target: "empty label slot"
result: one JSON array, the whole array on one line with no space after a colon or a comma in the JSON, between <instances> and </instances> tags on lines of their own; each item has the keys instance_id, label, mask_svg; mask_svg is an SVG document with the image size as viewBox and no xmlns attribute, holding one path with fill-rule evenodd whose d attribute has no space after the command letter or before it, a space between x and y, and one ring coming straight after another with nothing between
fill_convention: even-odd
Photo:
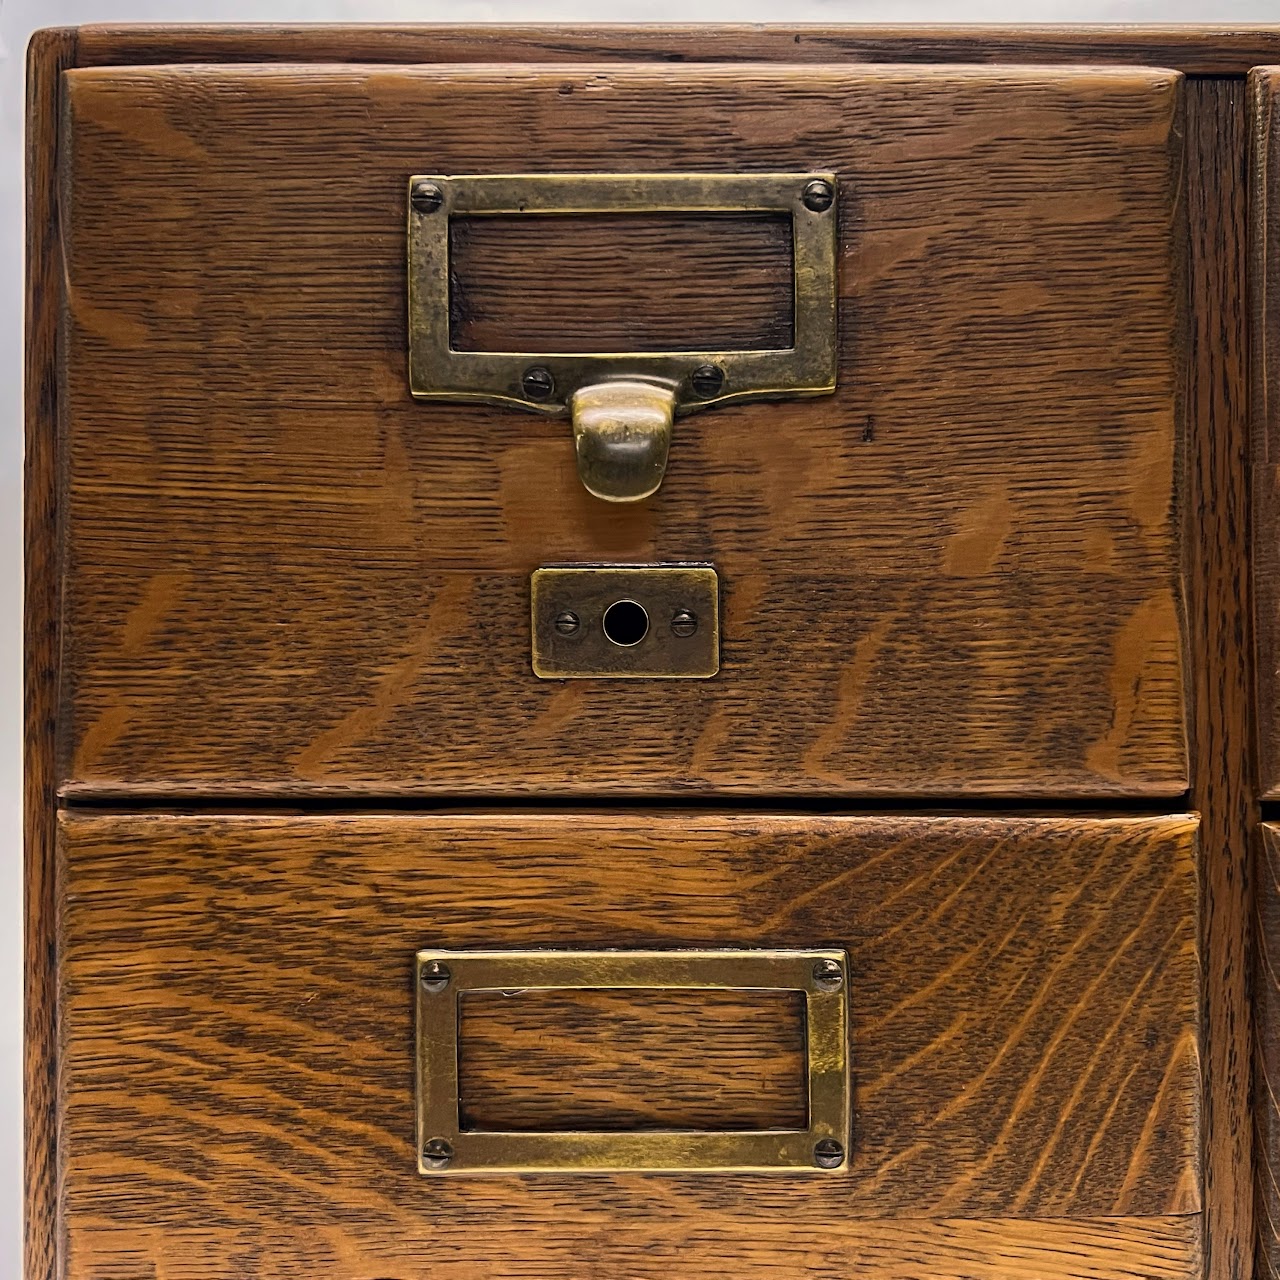
<instances>
[{"instance_id":1,"label":"empty label slot","mask_svg":"<svg viewBox=\"0 0 1280 1280\"><path fill-rule=\"evenodd\" d=\"M701 214L697 213L455 216L449 231L451 346L460 351L589 353L700 350L785 350L795 345L792 225L786 214Z\"/></svg>"},{"instance_id":2,"label":"empty label slot","mask_svg":"<svg viewBox=\"0 0 1280 1280\"><path fill-rule=\"evenodd\" d=\"M577 989L465 993L459 1003L459 1112L462 1130L528 1131L684 1129L711 1131L806 1128L807 1124L804 998L798 991L690 991Z\"/></svg>"}]
</instances>

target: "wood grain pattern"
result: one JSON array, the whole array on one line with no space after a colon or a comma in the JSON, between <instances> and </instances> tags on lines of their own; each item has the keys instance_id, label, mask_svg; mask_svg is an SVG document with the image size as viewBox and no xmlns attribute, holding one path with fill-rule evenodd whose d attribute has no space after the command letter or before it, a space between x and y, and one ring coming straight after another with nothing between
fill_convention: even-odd
<instances>
[{"instance_id":1,"label":"wood grain pattern","mask_svg":"<svg viewBox=\"0 0 1280 1280\"><path fill-rule=\"evenodd\" d=\"M1116 64L1167 67L1198 75L1242 76L1253 66L1280 61L1280 29L1248 24L1159 26L1127 25L803 25L783 24L656 25L421 24L412 26L197 25L161 26L100 24L80 28L82 66L199 62L490 63L641 61L673 62L942 63Z\"/></svg>"},{"instance_id":2,"label":"wood grain pattern","mask_svg":"<svg viewBox=\"0 0 1280 1280\"><path fill-rule=\"evenodd\" d=\"M459 1005L459 1111L463 1128L539 1131L557 1130L806 1128L807 1122L805 1022L803 999L798 993L705 991L629 992L587 990L467 994Z\"/></svg>"},{"instance_id":3,"label":"wood grain pattern","mask_svg":"<svg viewBox=\"0 0 1280 1280\"><path fill-rule=\"evenodd\" d=\"M196 1241L208 1274L228 1274L234 1258L252 1272L301 1277L309 1263L369 1264L362 1249L425 1247L469 1276L504 1236L527 1276L554 1276L555 1244L607 1219L610 1233L704 1242L706 1232L777 1240L779 1274L787 1276L786 1253L855 1219L1194 1215L1201 1204L1194 819L916 819L650 813L280 817L74 814L63 817L67 1186L72 1277L112 1275L126 1232L147 1232L160 1276ZM414 1170L412 1089L412 958L419 947L838 945L850 950L855 1109L852 1172L839 1182L775 1176L480 1179L425 1183Z\"/></svg>"},{"instance_id":4,"label":"wood grain pattern","mask_svg":"<svg viewBox=\"0 0 1280 1280\"><path fill-rule=\"evenodd\" d=\"M25 878L24 1133L24 1274L27 1280L57 1280L60 1265L59 1150L58 1146L59 1090L56 916L59 894L55 852L56 763L55 745L58 687L60 581L57 532L60 458L56 431L59 408L58 330L62 311L60 226L58 204L60 148L57 128L59 76L75 59L76 37L70 29L49 29L34 36L27 54L25 380L24 855Z\"/></svg>"},{"instance_id":5,"label":"wood grain pattern","mask_svg":"<svg viewBox=\"0 0 1280 1280\"><path fill-rule=\"evenodd\" d=\"M1258 1253L1255 1272L1256 1280L1276 1280L1280 1275L1280 827L1268 823L1261 828L1255 906L1257 952L1254 972L1256 976L1253 994L1256 1041L1255 1106Z\"/></svg>"},{"instance_id":6,"label":"wood grain pattern","mask_svg":"<svg viewBox=\"0 0 1280 1280\"><path fill-rule=\"evenodd\" d=\"M318 794L725 791L817 794L1180 795L1186 787L1178 602L1182 253L1180 79L1171 72L954 68L601 68L595 70L200 67L71 72L69 85L68 552L64 774L69 794ZM577 483L567 425L507 411L412 404L404 370L403 198L407 173L576 167L605 154L612 168L831 168L849 175L843 201L841 391L830 399L721 409L682 420L659 497L625 510L592 500ZM530 674L526 575L541 562L714 559L726 591L722 676L692 685L539 682Z\"/></svg>"},{"instance_id":7,"label":"wood grain pattern","mask_svg":"<svg viewBox=\"0 0 1280 1280\"><path fill-rule=\"evenodd\" d=\"M727 1276L757 1280L848 1280L853 1265L860 1280L1083 1280L1200 1280L1202 1263L1199 1220L1193 1217L1057 1221L956 1219L935 1221L836 1219L817 1232L802 1233L747 1217L726 1223L710 1215L694 1236L673 1236L660 1208L652 1216L619 1226L608 1210L568 1213L563 1229L542 1237L543 1252L530 1264L527 1234L482 1223L478 1230L484 1246L464 1254L423 1241L422 1225L414 1236L383 1235L353 1215L340 1230L318 1225L302 1236L279 1226L246 1236L236 1256L207 1259L210 1240L233 1233L236 1226L160 1231L150 1227L119 1232L94 1227L77 1234L69 1280L129 1280L154 1274L166 1280L239 1280L246 1275L270 1274L279 1280L310 1280L317 1275L354 1275L389 1280L598 1280L603 1276L625 1276L629 1280L720 1280ZM263 1271L267 1259L276 1270Z\"/></svg>"},{"instance_id":8,"label":"wood grain pattern","mask_svg":"<svg viewBox=\"0 0 1280 1280\"><path fill-rule=\"evenodd\" d=\"M1252 71L1249 82L1251 140L1250 279L1252 309L1251 402L1253 577L1257 659L1257 778L1260 791L1271 798L1280 793L1280 470L1275 443L1280 437L1280 114L1276 109L1280 68L1268 67ZM1258 1248L1255 1269L1257 1280L1280 1280L1280 970L1280 828L1265 826L1259 840L1253 938L1255 943L1253 1000L1255 1041L1254 1108L1256 1144L1254 1151Z\"/></svg>"},{"instance_id":9,"label":"wood grain pattern","mask_svg":"<svg viewBox=\"0 0 1280 1280\"><path fill-rule=\"evenodd\" d=\"M1249 1280L1254 1255L1251 1088L1252 1053L1250 1013L1252 834L1257 815L1252 782L1252 702L1247 489L1247 317L1245 300L1247 221L1247 136L1243 82L1205 81L1187 85L1187 198L1191 231L1189 263L1191 342L1188 394L1189 479L1187 513L1187 593L1193 677L1193 804L1203 816L1203 896L1202 937L1205 983L1205 1153L1206 1275L1214 1280Z\"/></svg>"},{"instance_id":10,"label":"wood grain pattern","mask_svg":"<svg viewBox=\"0 0 1280 1280\"><path fill-rule=\"evenodd\" d=\"M1204 1222L1199 1215L995 1220L825 1216L798 1229L774 1202L762 1220L747 1212L754 1186L729 1217L701 1206L697 1225L684 1237L672 1235L664 1203L649 1219L629 1210L619 1227L611 1203L587 1211L558 1192L544 1198L545 1219L560 1215L558 1236L546 1233L542 1252L530 1268L523 1223L508 1231L492 1231L492 1223L481 1229L492 1242L484 1258L450 1254L447 1275L595 1280L606 1273L665 1280L676 1269L683 1276L750 1274L793 1280L798 1275L847 1280L852 1258L862 1275L916 1280L922 1275L1004 1279L1210 1275L1214 1280L1244 1280L1249 1274L1248 925L1256 909L1257 1036L1258 1278L1275 1275L1276 1023L1272 941L1278 936L1275 835L1265 845L1254 907L1246 838L1249 823L1248 582L1242 583L1247 525L1242 486L1244 464L1243 260L1245 138L1240 84L1192 83L1188 88L1187 200L1192 228L1189 482L1181 507L1187 540L1193 800L1204 811ZM159 1228L136 1209L153 1171L164 1166L164 1191L174 1202L210 1194L221 1166L249 1153L252 1168L271 1169L276 1138L269 1125L282 1112L278 1092L266 1089L266 1103L226 1094L220 1130L210 1142L216 1171L200 1151L160 1137L142 1151L138 1168L118 1170L118 1182L96 1184L90 1218L77 1215L70 1250L59 1260L55 918L59 895L49 832L54 814L53 724L56 716L59 574L55 534L57 457L56 312L61 303L55 121L58 72L74 64L205 62L465 62L506 60L585 64L583 82L597 74L592 63L683 60L709 61L1118 61L1237 76L1258 62L1280 61L1280 34L1255 30L642 29L87 29L41 35L30 50L27 520L27 1277L42 1280L65 1274L82 1278L332 1273L405 1280L439 1273L438 1258L422 1245L431 1210L420 1197L412 1205L412 1231L386 1230L395 1213L384 1206L367 1222L351 1188L339 1188L343 1209L336 1221L303 1208L301 1191L289 1200L291 1216L277 1223L256 1199L251 1213L223 1200L211 1216L181 1224L175 1216ZM141 637L176 626L185 633L161 695L176 727L183 725L187 711L182 698L183 681L201 680L207 660L192 633L204 624L185 600L201 594L212 571L212 591L221 589L209 560L180 565L172 578L154 573L131 604L111 602L121 570L111 561L93 567L82 557L76 569L101 573L101 581L87 594L111 610L102 625L116 628L115 675L126 678L114 719L104 716L95 741L110 743L113 733L128 735L135 704L157 699L151 676L130 647ZM377 449L324 450L323 483L307 490L289 470L250 472L250 482L267 512L300 531L302 503L313 502L313 526L328 536L361 511L404 501L390 480L406 468L391 457L397 433L387 429ZM288 564L291 543L259 565L269 580L251 603L261 602L262 622L235 630L227 627L216 646L216 663L246 644L254 652L243 667L259 689L315 668L289 668L296 654L279 623L271 624L282 593L309 594L359 641L368 622L364 589L354 598L330 594L315 565ZM240 498L228 504L223 491L243 469L240 457L215 432L205 449L195 418L184 423L178 462L161 432L147 442L129 439L110 496L152 501L154 472L168 484L181 472L220 524L232 524ZM939 611L934 584L905 606L925 628L920 668L931 661L940 671L984 658L992 680L1012 684L1045 657L1042 645L1000 655L1001 664L992 668L982 632L962 630L959 644L943 629L928 633L930 616L965 628L971 618L959 617L961 588L968 589L975 622L994 604L1002 617L1009 611L1003 590L993 598L982 578L958 585ZM824 619L834 594L838 618L862 614L863 595L842 583L818 578L771 606L777 580L750 579L743 620L766 624L779 637L758 668L779 668L796 645L812 642L813 621L805 612ZM228 349L238 332L256 341L280 340L268 317L284 316L291 324L299 319L269 288L272 270L263 266L255 283L268 291L240 295L263 300L264 314L215 312L202 334L187 310L203 297L199 272L192 272L186 293L176 286L163 291L171 316L192 339L186 350L192 369L200 363L197 337L220 334ZM377 670L367 717L345 726L356 736L418 678L412 627L393 636L396 662L372 644L347 665L336 641L323 650L334 681ZM455 512L426 527L410 548L397 514L387 518L388 537L363 539L355 565L392 562L385 582L374 584L376 599L401 593L406 563L413 569L447 546L445 531L465 527ZM1037 738L1040 713L1013 696L1000 700L994 717L1025 716L1002 753L999 742L976 753L976 769L991 779L1005 756L1019 763L1003 784L1008 794L1042 792L1021 780L1058 744ZM880 273L896 270L902 278L910 271L913 250L893 248L891 232L920 235L923 256L933 262L937 228L897 204L894 224L870 228ZM716 744L751 719L744 706L731 704L712 717L704 705L693 708L696 729L677 735L664 749L698 765L700 734ZM152 131L162 112L124 122L120 147L134 146L147 159L184 145L185 116ZM1081 629L1070 633L1051 663L1059 696L1063 670L1078 660L1099 667L1107 657L1080 609ZM482 620L485 609L505 610L524 602L512 585L497 579L450 607L462 616ZM423 717L418 741L401 749L401 763L420 754L445 754L449 739L466 726L449 718ZM351 780L344 760L329 763L293 791L385 790L384 780ZM259 735L247 756L288 728L288 708L269 701L265 716L260 706L236 730ZM969 786L973 769L950 773L945 748L921 767L922 786L959 791ZM541 510L517 511L500 534L514 545L522 538L539 548L549 541ZM548 707L525 707L539 733L573 721L578 712L573 695L562 692ZM1273 575L1264 571L1273 546L1259 535L1272 484L1254 490L1258 523L1255 525L1260 610ZM875 773L908 751L909 735L894 736L883 750L872 737L853 743L850 754L872 758ZM1010 625L1013 644L1027 634L1033 641L1049 610L1026 605ZM222 745L213 747L200 767L206 781L179 780L192 796L212 795ZM149 790L116 770L84 786L97 795ZM195 701L196 717L245 715L206 691ZM518 474L556 436L525 437L531 455L511 457L503 475ZM628 530L602 523L591 535L623 551L637 542ZM804 682L788 695L798 702L833 701L830 684ZM402 371L374 362L369 383L390 389ZM812 643L816 651L838 650L847 637L834 625ZM802 790L832 789L830 778L815 786L793 756L786 761ZM872 468L871 476L910 476L906 449L893 455L896 471ZM120 1070L133 1070L143 1055L164 1050L131 1043ZM168 529L152 529L154 543L141 558L159 563ZM705 787L713 780L682 764L680 786ZM138 317L123 311L95 317L107 331ZM182 414L191 415L190 401L153 397L165 417L178 405ZM860 674L849 681L855 721L865 696ZM108 1220L113 1206L123 1202L135 1217L123 1228ZM436 662L432 679L458 678L457 662ZM419 576L447 599L448 573ZM269 796L279 789L271 779L253 781L243 789ZM884 642L873 634L862 651L874 666ZM759 526L747 525L749 558L760 554ZM309 230L320 251L331 248L318 218ZM763 744L760 755L787 751L786 734ZM153 1104L145 1090L127 1101L137 1115ZM211 1067L200 1064L199 1087L215 1091ZM400 413L387 394L378 404L386 421ZM1260 775L1275 796L1276 771L1264 762ZM845 489L857 494L864 478L857 471L844 478ZM409 765L410 790L422 789L418 764ZM936 689L927 679L909 694L917 700ZM1263 315L1274 290L1254 291ZM336 864L318 858L312 870L327 876ZM883 571L883 558L876 548L859 548ZM362 897L369 892L353 881L344 885L349 896ZM147 1015L153 1023L177 1016L173 1008ZM745 511L761 496L746 486L742 502ZM341 485L360 487L360 502L343 496ZM261 1175L287 1182L296 1167ZM1105 708L1085 712L1086 724L1100 723ZM175 187L175 220L188 208ZM663 749L656 733L647 748L652 759ZM734 784L750 791L758 782L745 774ZM319 700L321 685L315 678L305 695ZM271 1272L270 1262L287 1257L287 1269ZM878 581L872 608L885 610ZM1259 615L1259 645L1264 648L1265 612ZM297 1058L289 1060L285 1079L296 1078ZM324 547L351 550L341 536ZM862 424L883 438L882 421ZM1275 758L1264 732L1263 760ZM803 510L813 499L807 492L796 499ZM282 430L270 436L274 445L289 438ZM571 485L556 501L572 504ZM955 457L947 456L947 471L956 474ZM161 327L169 316L142 320ZM407 1143L408 1123L396 1132ZM945 703L934 708L939 715L950 713ZM574 517L577 528L585 523L581 512Z\"/></svg>"},{"instance_id":11,"label":"wood grain pattern","mask_svg":"<svg viewBox=\"0 0 1280 1280\"><path fill-rule=\"evenodd\" d=\"M1280 68L1255 69L1250 78L1251 142L1250 272L1252 315L1251 392L1252 396L1253 556L1256 621L1258 714L1258 785L1264 798L1280 799L1280 195L1280 115L1275 106L1280 87Z\"/></svg>"},{"instance_id":12,"label":"wood grain pattern","mask_svg":"<svg viewBox=\"0 0 1280 1280\"><path fill-rule=\"evenodd\" d=\"M459 350L544 352L785 349L794 345L793 247L789 217L655 214L455 218L450 223L452 346Z\"/></svg>"}]
</instances>

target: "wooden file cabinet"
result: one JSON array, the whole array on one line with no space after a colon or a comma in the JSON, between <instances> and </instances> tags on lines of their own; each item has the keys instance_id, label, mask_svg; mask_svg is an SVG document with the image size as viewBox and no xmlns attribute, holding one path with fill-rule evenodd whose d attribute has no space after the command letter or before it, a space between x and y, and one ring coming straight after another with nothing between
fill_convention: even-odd
<instances>
[{"instance_id":1,"label":"wooden file cabinet","mask_svg":"<svg viewBox=\"0 0 1280 1280\"><path fill-rule=\"evenodd\" d=\"M28 1277L100 1280L225 1276L575 1280L599 1277L1263 1277L1280 1274L1276 1232L1277 880L1265 805L1274 790L1274 375L1279 33L736 29L85 29L41 33L32 45L28 369Z\"/></svg>"}]
</instances>

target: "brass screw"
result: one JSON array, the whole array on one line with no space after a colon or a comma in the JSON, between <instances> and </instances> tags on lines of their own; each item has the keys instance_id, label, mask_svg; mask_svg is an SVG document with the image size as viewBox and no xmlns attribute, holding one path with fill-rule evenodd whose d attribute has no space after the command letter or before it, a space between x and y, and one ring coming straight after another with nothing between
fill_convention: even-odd
<instances>
[{"instance_id":1,"label":"brass screw","mask_svg":"<svg viewBox=\"0 0 1280 1280\"><path fill-rule=\"evenodd\" d=\"M453 1148L449 1142L440 1138L431 1138L424 1146L422 1152L422 1162L429 1167L435 1169L442 1169L448 1166L454 1155Z\"/></svg>"},{"instance_id":2,"label":"brass screw","mask_svg":"<svg viewBox=\"0 0 1280 1280\"><path fill-rule=\"evenodd\" d=\"M824 959L817 962L813 967L812 974L815 984L824 991L831 991L839 988L843 979L842 969L838 962L828 959Z\"/></svg>"},{"instance_id":3,"label":"brass screw","mask_svg":"<svg viewBox=\"0 0 1280 1280\"><path fill-rule=\"evenodd\" d=\"M550 398L554 390L554 381L549 370L542 366L533 366L525 372L522 379L522 388L525 395L529 400L542 401Z\"/></svg>"},{"instance_id":4,"label":"brass screw","mask_svg":"<svg viewBox=\"0 0 1280 1280\"><path fill-rule=\"evenodd\" d=\"M576 634L580 628L580 618L571 611L566 611L559 614L554 621L554 626L557 632L567 636Z\"/></svg>"},{"instance_id":5,"label":"brass screw","mask_svg":"<svg viewBox=\"0 0 1280 1280\"><path fill-rule=\"evenodd\" d=\"M673 615L671 623L671 630L677 637L690 637L696 632L698 623L697 615L689 609L678 609Z\"/></svg>"},{"instance_id":6,"label":"brass screw","mask_svg":"<svg viewBox=\"0 0 1280 1280\"><path fill-rule=\"evenodd\" d=\"M419 181L414 184L411 190L410 200L413 207L417 212L425 214L433 213L440 208L443 202L443 193L440 187L435 183L427 181Z\"/></svg>"},{"instance_id":7,"label":"brass screw","mask_svg":"<svg viewBox=\"0 0 1280 1280\"><path fill-rule=\"evenodd\" d=\"M431 961L421 967L420 974L421 985L429 992L437 993L445 989L451 979L451 972L447 965L439 961Z\"/></svg>"},{"instance_id":8,"label":"brass screw","mask_svg":"<svg viewBox=\"0 0 1280 1280\"><path fill-rule=\"evenodd\" d=\"M819 1168L832 1169L837 1167L844 1161L844 1149L842 1144L836 1140L828 1138L820 1140L814 1147L814 1162Z\"/></svg>"},{"instance_id":9,"label":"brass screw","mask_svg":"<svg viewBox=\"0 0 1280 1280\"><path fill-rule=\"evenodd\" d=\"M815 213L826 212L831 206L834 199L834 191L832 185L825 180L817 179L808 183L804 188L802 194L802 200L806 208Z\"/></svg>"},{"instance_id":10,"label":"brass screw","mask_svg":"<svg viewBox=\"0 0 1280 1280\"><path fill-rule=\"evenodd\" d=\"M702 398L709 398L718 394L723 388L725 377L723 370L714 365L708 364L696 368L691 375L690 383L695 394Z\"/></svg>"}]
</instances>

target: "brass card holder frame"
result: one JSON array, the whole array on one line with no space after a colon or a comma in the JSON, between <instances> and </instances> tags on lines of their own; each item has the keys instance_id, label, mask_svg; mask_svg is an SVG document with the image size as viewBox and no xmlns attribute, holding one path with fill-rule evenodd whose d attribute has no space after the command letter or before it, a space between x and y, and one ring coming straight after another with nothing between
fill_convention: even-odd
<instances>
[{"instance_id":1,"label":"brass card holder frame","mask_svg":"<svg viewBox=\"0 0 1280 1280\"><path fill-rule=\"evenodd\" d=\"M572 418L579 476L590 492L607 501L636 501L655 493L665 473L674 417L697 410L745 400L828 394L835 390L837 357L837 187L834 173L738 173L528 174L412 177L408 188L408 318L410 390L415 399L483 403ZM784 213L791 218L794 286L794 345L785 349L591 353L458 351L451 346L449 228L451 217L653 213Z\"/></svg>"},{"instance_id":2,"label":"brass card holder frame","mask_svg":"<svg viewBox=\"0 0 1280 1280\"><path fill-rule=\"evenodd\" d=\"M419 1172L428 1175L641 1172L754 1172L831 1173L847 1169L850 1119L847 989L849 960L843 950L519 951L458 951L427 949L416 956L417 1028L417 1127ZM459 1110L459 1004L465 992L529 989L675 989L796 991L804 994L806 1012L808 1125L804 1130L509 1132L461 1129Z\"/></svg>"}]
</instances>

